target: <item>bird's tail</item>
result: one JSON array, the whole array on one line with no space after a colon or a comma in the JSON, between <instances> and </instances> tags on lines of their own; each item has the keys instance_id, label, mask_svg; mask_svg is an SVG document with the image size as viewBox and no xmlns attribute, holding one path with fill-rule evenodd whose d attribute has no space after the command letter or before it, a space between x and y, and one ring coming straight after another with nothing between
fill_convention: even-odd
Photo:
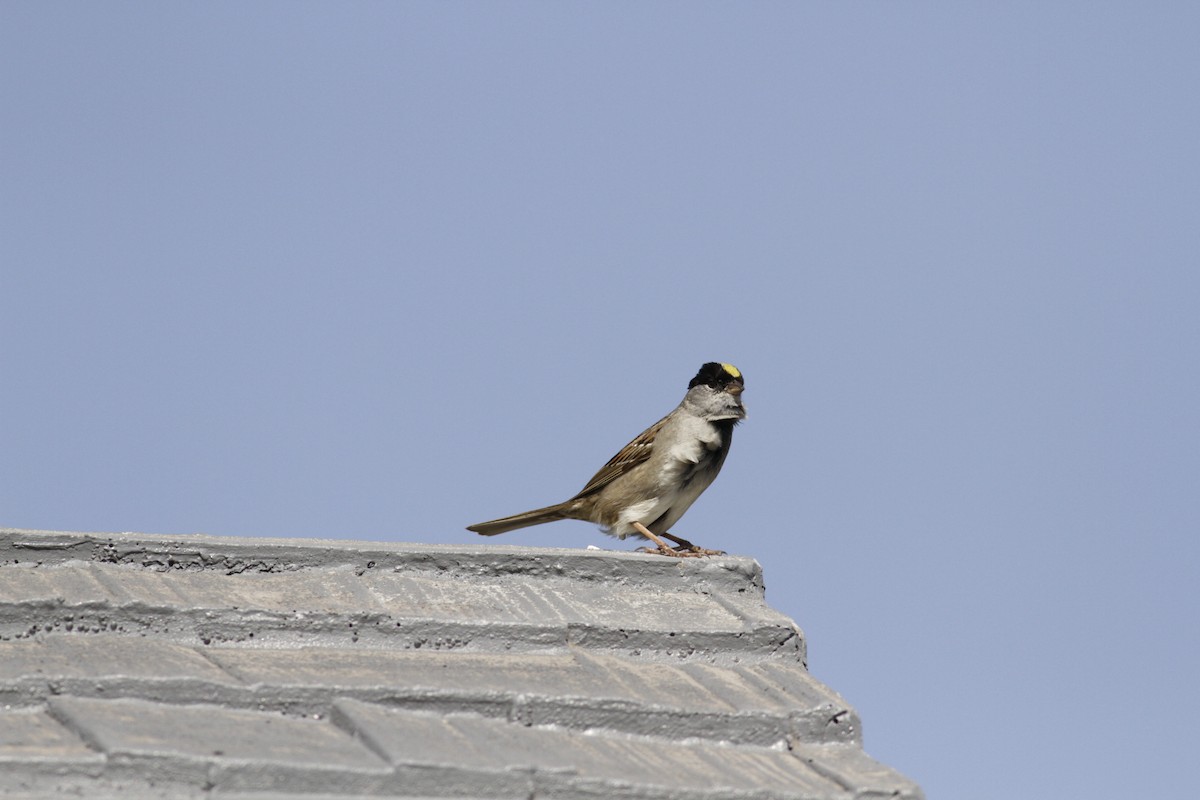
<instances>
[{"instance_id":1,"label":"bird's tail","mask_svg":"<svg viewBox=\"0 0 1200 800\"><path fill-rule=\"evenodd\" d=\"M487 536L495 535L526 527L569 518L567 511L567 502L468 526L468 530Z\"/></svg>"}]
</instances>

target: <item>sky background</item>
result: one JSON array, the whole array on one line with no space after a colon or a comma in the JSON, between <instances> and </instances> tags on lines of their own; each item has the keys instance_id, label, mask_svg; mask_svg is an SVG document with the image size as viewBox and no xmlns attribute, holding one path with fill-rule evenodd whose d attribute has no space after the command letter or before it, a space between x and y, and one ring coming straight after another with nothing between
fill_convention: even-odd
<instances>
[{"instance_id":1,"label":"sky background","mask_svg":"<svg viewBox=\"0 0 1200 800\"><path fill-rule=\"evenodd\" d=\"M1200 703L1200 266L1200 6L1187 3L64 3L0 3L0 525L35 528L481 544L464 525L566 499L631 437L674 407L702 361L732 361L746 374L748 412L721 477L675 529L700 544L754 557L764 565L769 601L806 629L812 671L861 711L868 752L920 782L931 798L1112 798L1192 794ZM633 549L584 523L564 522L504 535L503 544Z\"/></svg>"}]
</instances>

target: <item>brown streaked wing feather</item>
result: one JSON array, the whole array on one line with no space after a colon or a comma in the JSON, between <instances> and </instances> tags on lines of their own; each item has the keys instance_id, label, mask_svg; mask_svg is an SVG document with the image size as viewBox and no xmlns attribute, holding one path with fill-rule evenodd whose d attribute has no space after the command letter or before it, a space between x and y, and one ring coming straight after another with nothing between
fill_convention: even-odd
<instances>
[{"instance_id":1,"label":"brown streaked wing feather","mask_svg":"<svg viewBox=\"0 0 1200 800\"><path fill-rule=\"evenodd\" d=\"M646 461L651 455L655 438L669 416L664 417L633 439L595 474L585 486L573 499L592 494L638 465Z\"/></svg>"}]
</instances>

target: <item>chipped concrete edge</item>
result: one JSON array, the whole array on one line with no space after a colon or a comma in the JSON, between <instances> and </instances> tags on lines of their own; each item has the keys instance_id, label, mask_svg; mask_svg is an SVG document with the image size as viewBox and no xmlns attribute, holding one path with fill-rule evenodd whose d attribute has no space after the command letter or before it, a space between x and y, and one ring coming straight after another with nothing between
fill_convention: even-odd
<instances>
[{"instance_id":1,"label":"chipped concrete edge","mask_svg":"<svg viewBox=\"0 0 1200 800\"><path fill-rule=\"evenodd\" d=\"M762 567L755 559L738 556L678 559L643 553L562 548L539 548L505 545L451 545L347 540L228 537L199 534L171 535L136 533L72 532L0 528L0 564L27 561L49 564L78 560L140 566L152 569L209 569L227 572L276 572L343 566L496 578L512 576L628 584L685 585L698 591L747 596L761 601L765 595Z\"/></svg>"}]
</instances>

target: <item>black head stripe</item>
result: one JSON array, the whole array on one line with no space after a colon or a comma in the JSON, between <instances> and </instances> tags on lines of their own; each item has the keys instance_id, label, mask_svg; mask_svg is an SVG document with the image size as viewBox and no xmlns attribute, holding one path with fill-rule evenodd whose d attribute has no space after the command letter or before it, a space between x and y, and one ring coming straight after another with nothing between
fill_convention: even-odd
<instances>
[{"instance_id":1,"label":"black head stripe","mask_svg":"<svg viewBox=\"0 0 1200 800\"><path fill-rule=\"evenodd\" d=\"M703 365L689 384L688 389L701 385L705 385L715 389L721 389L734 383L744 384L744 380L740 373L735 375L728 370L725 365L717 362L708 362Z\"/></svg>"}]
</instances>

